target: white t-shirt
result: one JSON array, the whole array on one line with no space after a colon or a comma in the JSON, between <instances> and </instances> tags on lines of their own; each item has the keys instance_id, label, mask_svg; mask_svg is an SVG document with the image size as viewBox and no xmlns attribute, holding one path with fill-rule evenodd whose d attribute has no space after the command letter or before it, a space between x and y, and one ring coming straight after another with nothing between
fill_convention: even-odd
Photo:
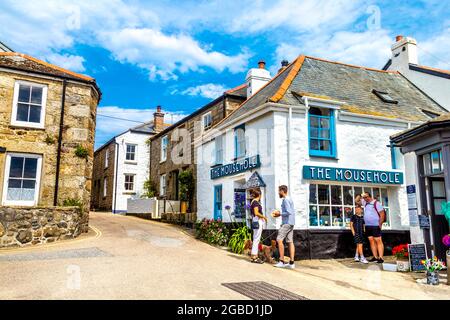
<instances>
[{"instance_id":1,"label":"white t-shirt","mask_svg":"<svg viewBox=\"0 0 450 320\"><path fill-rule=\"evenodd\" d=\"M361 203L364 208L364 217L365 225L368 226L379 226L380 222L380 215L384 208L379 201L373 200L369 203L367 202L363 199L361 199ZM375 201L376 203L376 210L375 207Z\"/></svg>"}]
</instances>

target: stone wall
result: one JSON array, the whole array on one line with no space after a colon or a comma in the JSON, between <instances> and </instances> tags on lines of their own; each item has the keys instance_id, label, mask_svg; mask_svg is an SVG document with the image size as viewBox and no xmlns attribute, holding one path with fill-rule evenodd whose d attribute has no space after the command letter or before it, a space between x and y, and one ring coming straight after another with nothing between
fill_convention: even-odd
<instances>
[{"instance_id":1,"label":"stone wall","mask_svg":"<svg viewBox=\"0 0 450 320\"><path fill-rule=\"evenodd\" d=\"M12 247L32 245L54 242L54 241L74 238L83 233L88 231L88 214L83 212L79 207L36 207L32 208L22 207L0 207L0 247Z\"/></svg>"},{"instance_id":2,"label":"stone wall","mask_svg":"<svg viewBox=\"0 0 450 320\"><path fill-rule=\"evenodd\" d=\"M97 210L108 211L112 210L114 194L115 169L116 161L116 152L115 150L116 146L114 141L95 152L94 159L92 182L93 180L93 186L91 194L91 208ZM105 197L103 193L104 185L104 181L105 177L107 184L107 192ZM109 156L108 167L105 167L105 159L108 152Z\"/></svg>"}]
</instances>

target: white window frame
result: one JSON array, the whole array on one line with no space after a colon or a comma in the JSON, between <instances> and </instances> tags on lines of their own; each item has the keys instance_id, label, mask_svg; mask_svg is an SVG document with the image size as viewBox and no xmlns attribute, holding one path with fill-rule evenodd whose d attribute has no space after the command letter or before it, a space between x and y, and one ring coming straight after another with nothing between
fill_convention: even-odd
<instances>
[{"instance_id":1,"label":"white window frame","mask_svg":"<svg viewBox=\"0 0 450 320\"><path fill-rule=\"evenodd\" d=\"M105 160L104 167L105 169L108 168L109 164L109 151L108 147L105 151Z\"/></svg>"},{"instance_id":2,"label":"white window frame","mask_svg":"<svg viewBox=\"0 0 450 320\"><path fill-rule=\"evenodd\" d=\"M107 184L108 180L107 177L104 177L103 182L103 198L106 198L107 197L108 187L107 188L108 182Z\"/></svg>"},{"instance_id":3,"label":"white window frame","mask_svg":"<svg viewBox=\"0 0 450 320\"><path fill-rule=\"evenodd\" d=\"M208 112L202 116L202 130L205 131L209 130L212 126L213 121L212 116L212 112ZM209 119L209 123L207 124L204 122L208 119Z\"/></svg>"},{"instance_id":4,"label":"white window frame","mask_svg":"<svg viewBox=\"0 0 450 320\"><path fill-rule=\"evenodd\" d=\"M11 125L16 126L28 128L32 128L43 129L45 128L45 123L46 107L48 90L48 86L43 84L36 83L24 81L16 81L14 87L14 91L13 104L11 118ZM23 121L17 121L18 101L20 85L25 85L29 86L42 88L42 103L41 108L40 123L35 123Z\"/></svg>"},{"instance_id":5,"label":"white window frame","mask_svg":"<svg viewBox=\"0 0 450 320\"><path fill-rule=\"evenodd\" d=\"M167 160L167 155L169 140L167 135L166 135L161 138L161 157L160 162L163 162Z\"/></svg>"},{"instance_id":6,"label":"white window frame","mask_svg":"<svg viewBox=\"0 0 450 320\"><path fill-rule=\"evenodd\" d=\"M137 163L138 149L138 145L134 143L125 143L125 162L128 163ZM127 159L128 149L127 151L128 146L133 146L135 147L134 154L134 160L129 160Z\"/></svg>"},{"instance_id":7,"label":"white window frame","mask_svg":"<svg viewBox=\"0 0 450 320\"><path fill-rule=\"evenodd\" d=\"M136 186L136 174L126 173L124 175L124 191L130 193L135 192ZM126 189L126 187L127 183L131 183L132 185L132 189L130 190ZM133 179L133 181L131 182L127 182L126 178L128 177L132 177Z\"/></svg>"},{"instance_id":8,"label":"white window frame","mask_svg":"<svg viewBox=\"0 0 450 320\"><path fill-rule=\"evenodd\" d=\"M223 164L224 160L224 139L225 137L221 135L222 136L217 136L215 139L215 165L222 164Z\"/></svg>"},{"instance_id":9,"label":"white window frame","mask_svg":"<svg viewBox=\"0 0 450 320\"><path fill-rule=\"evenodd\" d=\"M168 175L164 174L160 176L160 196L165 196L167 190L166 189L167 184L166 177Z\"/></svg>"},{"instance_id":10,"label":"white window frame","mask_svg":"<svg viewBox=\"0 0 450 320\"><path fill-rule=\"evenodd\" d=\"M27 206L34 206L38 204L39 195L40 191L41 175L42 167L42 156L35 154L13 153L7 153L6 158L5 172L4 179L3 189L2 204L4 205ZM11 161L11 157L19 157L32 158L37 159L36 185L34 199L33 201L27 201L7 200L8 182L9 178Z\"/></svg>"}]
</instances>

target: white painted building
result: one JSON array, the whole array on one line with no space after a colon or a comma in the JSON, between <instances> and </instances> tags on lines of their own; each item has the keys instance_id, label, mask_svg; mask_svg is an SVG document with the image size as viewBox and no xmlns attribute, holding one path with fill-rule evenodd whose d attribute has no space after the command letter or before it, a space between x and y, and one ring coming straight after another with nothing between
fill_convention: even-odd
<instances>
[{"instance_id":1,"label":"white painted building","mask_svg":"<svg viewBox=\"0 0 450 320\"><path fill-rule=\"evenodd\" d=\"M417 41L410 37L397 36L396 41L391 48L392 52L392 56L383 69L385 70L398 71L438 103L449 111L450 111L450 71L438 69L420 65L419 61L418 46Z\"/></svg>"},{"instance_id":2,"label":"white painted building","mask_svg":"<svg viewBox=\"0 0 450 320\"><path fill-rule=\"evenodd\" d=\"M269 219L266 233L270 234L279 227L280 221L271 217L270 212L281 207L281 201L278 196L278 185L287 185L296 209L295 241L299 258L344 257L354 253L354 247L349 228L349 221L354 209L354 196L368 190L385 206L388 216L384 235L387 247L409 241L409 220L403 171L403 157L398 151L389 147L391 135L429 119L425 111L441 114L444 110L397 73L347 65L304 56L300 56L229 116L195 142L198 162L197 173L198 218L221 218L225 221L230 221L230 216L243 217L248 214L244 209L248 201L249 180L256 172L260 178L263 211Z\"/></svg>"}]
</instances>

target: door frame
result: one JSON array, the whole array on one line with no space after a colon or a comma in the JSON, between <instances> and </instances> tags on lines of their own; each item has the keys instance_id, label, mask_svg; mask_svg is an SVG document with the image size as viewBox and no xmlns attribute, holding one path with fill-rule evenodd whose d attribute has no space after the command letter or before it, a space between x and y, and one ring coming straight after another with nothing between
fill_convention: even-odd
<instances>
[{"instance_id":1,"label":"door frame","mask_svg":"<svg viewBox=\"0 0 450 320\"><path fill-rule=\"evenodd\" d=\"M214 210L214 220L218 220L220 218L222 221L223 201L223 188L222 184L220 184L214 186ZM220 211L217 206L218 202L217 196L219 189L220 191Z\"/></svg>"}]
</instances>

